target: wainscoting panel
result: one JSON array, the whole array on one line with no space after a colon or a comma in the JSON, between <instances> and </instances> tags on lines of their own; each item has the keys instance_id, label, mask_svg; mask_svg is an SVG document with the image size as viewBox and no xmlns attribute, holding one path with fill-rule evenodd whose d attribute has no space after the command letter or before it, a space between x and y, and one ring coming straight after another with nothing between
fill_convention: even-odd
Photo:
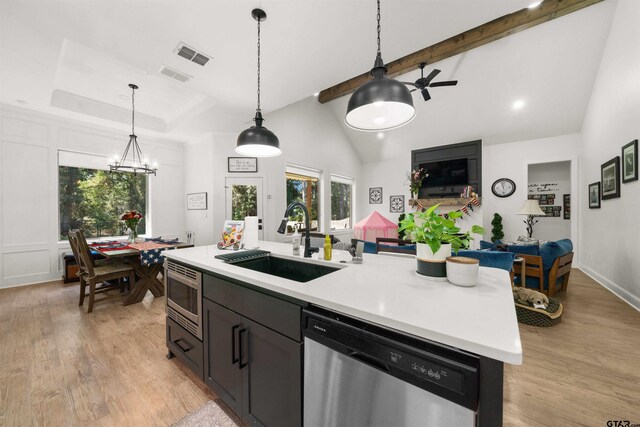
<instances>
[{"instance_id":1,"label":"wainscoting panel","mask_svg":"<svg viewBox=\"0 0 640 427\"><path fill-rule=\"evenodd\" d=\"M40 123L9 117L2 117L1 121L2 135L22 137L29 140L46 142L49 138L49 126Z\"/></svg>"},{"instance_id":2,"label":"wainscoting panel","mask_svg":"<svg viewBox=\"0 0 640 427\"><path fill-rule=\"evenodd\" d=\"M50 253L48 249L45 250L12 252L4 252L2 258L2 280L28 277L32 277L50 274Z\"/></svg>"},{"instance_id":3,"label":"wainscoting panel","mask_svg":"<svg viewBox=\"0 0 640 427\"><path fill-rule=\"evenodd\" d=\"M2 176L2 224L3 248L19 245L44 243L48 242L49 198L50 183L49 174L49 147L3 141L1 146L2 156L1 172Z\"/></svg>"}]
</instances>

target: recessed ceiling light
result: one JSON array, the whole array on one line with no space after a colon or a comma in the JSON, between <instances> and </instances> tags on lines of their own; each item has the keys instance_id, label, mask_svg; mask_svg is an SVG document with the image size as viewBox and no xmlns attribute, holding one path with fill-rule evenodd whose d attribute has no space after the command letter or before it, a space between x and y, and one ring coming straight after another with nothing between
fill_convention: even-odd
<instances>
[{"instance_id":1,"label":"recessed ceiling light","mask_svg":"<svg viewBox=\"0 0 640 427\"><path fill-rule=\"evenodd\" d=\"M320 92L316 92L312 95L315 97L318 97Z\"/></svg>"},{"instance_id":2,"label":"recessed ceiling light","mask_svg":"<svg viewBox=\"0 0 640 427\"><path fill-rule=\"evenodd\" d=\"M539 6L542 2L543 1L538 1L533 3L528 6L529 9L533 9Z\"/></svg>"},{"instance_id":3,"label":"recessed ceiling light","mask_svg":"<svg viewBox=\"0 0 640 427\"><path fill-rule=\"evenodd\" d=\"M513 102L512 107L513 110L518 110L522 109L525 105L525 101L521 99L520 99Z\"/></svg>"},{"instance_id":4,"label":"recessed ceiling light","mask_svg":"<svg viewBox=\"0 0 640 427\"><path fill-rule=\"evenodd\" d=\"M16 99L16 102L19 104L28 104L28 102L22 99Z\"/></svg>"}]
</instances>

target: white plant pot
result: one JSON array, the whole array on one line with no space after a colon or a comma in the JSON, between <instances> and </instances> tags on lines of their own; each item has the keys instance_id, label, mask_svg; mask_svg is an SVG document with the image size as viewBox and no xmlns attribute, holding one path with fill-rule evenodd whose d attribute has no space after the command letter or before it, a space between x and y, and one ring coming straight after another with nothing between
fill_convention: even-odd
<instances>
[{"instance_id":1,"label":"white plant pot","mask_svg":"<svg viewBox=\"0 0 640 427\"><path fill-rule=\"evenodd\" d=\"M479 265L479 261L475 258L451 256L446 259L446 272L448 281L455 285L465 287L474 287L477 283Z\"/></svg>"},{"instance_id":2,"label":"white plant pot","mask_svg":"<svg viewBox=\"0 0 640 427\"><path fill-rule=\"evenodd\" d=\"M417 272L422 275L428 277L433 280L442 281L447 281L446 268L446 258L451 256L451 245L447 243L441 245L440 249L434 254L429 246L423 243L417 243L416 246Z\"/></svg>"}]
</instances>

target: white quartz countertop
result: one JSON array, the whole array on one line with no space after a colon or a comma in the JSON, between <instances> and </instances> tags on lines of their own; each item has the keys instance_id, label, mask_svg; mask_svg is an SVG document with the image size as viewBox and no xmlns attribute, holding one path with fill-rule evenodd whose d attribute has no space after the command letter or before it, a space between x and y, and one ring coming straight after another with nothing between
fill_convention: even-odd
<instances>
[{"instance_id":1,"label":"white quartz countertop","mask_svg":"<svg viewBox=\"0 0 640 427\"><path fill-rule=\"evenodd\" d=\"M218 254L231 252L227 250L219 250L214 246L202 246L163 252L166 257L201 269L250 283L259 287L365 320L511 364L522 364L522 349L508 272L499 269L480 267L478 286L468 288L455 286L447 282L436 282L416 273L416 260L412 257L365 254L363 264L352 264L349 252L333 250L333 261L312 259L307 261L317 263L330 263L342 269L305 283L301 283L236 266L215 258ZM291 244L261 241L259 249L266 250L279 257L306 260L301 256L293 256ZM348 264L340 264L343 259Z\"/></svg>"}]
</instances>

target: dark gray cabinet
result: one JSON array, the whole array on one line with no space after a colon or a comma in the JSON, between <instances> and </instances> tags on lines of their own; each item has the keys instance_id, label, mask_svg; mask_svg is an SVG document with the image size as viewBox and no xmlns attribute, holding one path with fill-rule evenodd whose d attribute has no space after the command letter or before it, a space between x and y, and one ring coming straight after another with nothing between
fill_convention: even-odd
<instances>
[{"instance_id":1,"label":"dark gray cabinet","mask_svg":"<svg viewBox=\"0 0 640 427\"><path fill-rule=\"evenodd\" d=\"M203 343L193 335L169 317L166 317L166 344L169 351L168 357L176 357L192 370L199 378L203 378Z\"/></svg>"},{"instance_id":2,"label":"dark gray cabinet","mask_svg":"<svg viewBox=\"0 0 640 427\"><path fill-rule=\"evenodd\" d=\"M241 371L239 367L239 349L238 334L242 320L241 316L211 301L203 299L203 312L204 369L205 383L217 393L236 414L240 414L242 408L241 395Z\"/></svg>"},{"instance_id":3,"label":"dark gray cabinet","mask_svg":"<svg viewBox=\"0 0 640 427\"><path fill-rule=\"evenodd\" d=\"M302 422L302 365L303 349L300 336L300 318L301 306L216 277L206 275L205 280L203 306L204 376L206 384L239 416L249 425L264 426L300 426Z\"/></svg>"}]
</instances>

